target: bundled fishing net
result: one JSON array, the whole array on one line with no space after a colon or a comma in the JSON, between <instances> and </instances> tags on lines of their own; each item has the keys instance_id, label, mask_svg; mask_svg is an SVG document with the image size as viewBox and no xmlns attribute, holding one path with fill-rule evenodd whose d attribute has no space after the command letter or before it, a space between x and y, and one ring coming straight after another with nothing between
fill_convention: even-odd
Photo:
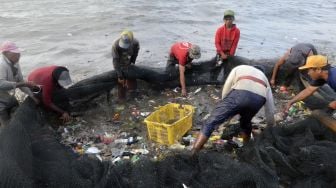
<instances>
[{"instance_id":1,"label":"bundled fishing net","mask_svg":"<svg viewBox=\"0 0 336 188\"><path fill-rule=\"evenodd\" d=\"M32 101L27 100L19 108L10 124L2 130L0 137L0 187L184 187L278 187L282 185L286 187L336 187L336 162L334 158L336 154L336 135L313 119L309 119L290 125L268 128L254 141L237 151L237 158L223 153L204 151L192 158L188 152L177 153L158 161L154 161L148 158L141 158L137 163L121 163L114 165L109 162L104 162L85 156L80 156L74 153L71 149L64 146L59 143L54 132L45 122L42 111L34 106Z\"/></svg>"}]
</instances>

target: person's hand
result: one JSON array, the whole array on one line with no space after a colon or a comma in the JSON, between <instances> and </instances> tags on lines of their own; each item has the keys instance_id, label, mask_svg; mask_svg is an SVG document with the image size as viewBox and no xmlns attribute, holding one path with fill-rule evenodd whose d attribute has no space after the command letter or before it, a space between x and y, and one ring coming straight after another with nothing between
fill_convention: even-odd
<instances>
[{"instance_id":1,"label":"person's hand","mask_svg":"<svg viewBox=\"0 0 336 188\"><path fill-rule=\"evenodd\" d=\"M292 105L291 101L290 103L289 101L285 106L283 110L284 115L285 114L288 114L289 110Z\"/></svg>"},{"instance_id":2,"label":"person's hand","mask_svg":"<svg viewBox=\"0 0 336 188\"><path fill-rule=\"evenodd\" d=\"M275 81L275 79L271 79L270 82L271 87L274 88L276 86Z\"/></svg>"},{"instance_id":3,"label":"person's hand","mask_svg":"<svg viewBox=\"0 0 336 188\"><path fill-rule=\"evenodd\" d=\"M336 101L333 101L329 103L329 107L332 109L336 110Z\"/></svg>"},{"instance_id":4,"label":"person's hand","mask_svg":"<svg viewBox=\"0 0 336 188\"><path fill-rule=\"evenodd\" d=\"M181 91L181 95L184 97L187 97L187 92L185 88L184 87Z\"/></svg>"},{"instance_id":5,"label":"person's hand","mask_svg":"<svg viewBox=\"0 0 336 188\"><path fill-rule=\"evenodd\" d=\"M38 85L31 81L27 81L23 83L25 84L24 85L29 88L34 89L32 88L40 87Z\"/></svg>"},{"instance_id":6,"label":"person's hand","mask_svg":"<svg viewBox=\"0 0 336 188\"><path fill-rule=\"evenodd\" d=\"M118 83L122 85L123 87L127 87L127 84L126 79L122 78L118 78Z\"/></svg>"},{"instance_id":7,"label":"person's hand","mask_svg":"<svg viewBox=\"0 0 336 188\"><path fill-rule=\"evenodd\" d=\"M224 54L221 55L222 60L226 60L228 57L228 55Z\"/></svg>"},{"instance_id":8,"label":"person's hand","mask_svg":"<svg viewBox=\"0 0 336 188\"><path fill-rule=\"evenodd\" d=\"M68 112L64 112L60 118L61 119L63 120L63 123L65 123L71 120L71 117Z\"/></svg>"}]
</instances>

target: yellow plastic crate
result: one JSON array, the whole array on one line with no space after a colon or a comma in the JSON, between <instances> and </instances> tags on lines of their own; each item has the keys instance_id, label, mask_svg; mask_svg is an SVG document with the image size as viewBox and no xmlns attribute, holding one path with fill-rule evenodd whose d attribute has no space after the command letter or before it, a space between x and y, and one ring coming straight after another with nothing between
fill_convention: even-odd
<instances>
[{"instance_id":1,"label":"yellow plastic crate","mask_svg":"<svg viewBox=\"0 0 336 188\"><path fill-rule=\"evenodd\" d=\"M159 108L147 117L144 121L147 125L148 134L150 139L159 143L166 145L173 145L176 141L180 140L183 135L192 127L192 118L194 111L194 107L190 105L184 105L173 103L171 103L166 105Z\"/></svg>"}]
</instances>

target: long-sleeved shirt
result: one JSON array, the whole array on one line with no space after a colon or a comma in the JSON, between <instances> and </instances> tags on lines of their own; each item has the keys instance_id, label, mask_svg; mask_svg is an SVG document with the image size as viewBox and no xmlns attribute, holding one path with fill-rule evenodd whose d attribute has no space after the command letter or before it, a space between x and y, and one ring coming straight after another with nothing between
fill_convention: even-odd
<instances>
[{"instance_id":1,"label":"long-sleeved shirt","mask_svg":"<svg viewBox=\"0 0 336 188\"><path fill-rule=\"evenodd\" d=\"M2 110L6 108L5 104L3 104L7 102L4 100L9 99L6 96L10 97L11 93L14 95L14 92L18 82L24 82L23 77L19 63L15 63L14 66L3 54L0 60L0 92L3 97L0 97L0 110ZM20 90L30 96L33 96L33 94L28 87L20 87Z\"/></svg>"},{"instance_id":2,"label":"long-sleeved shirt","mask_svg":"<svg viewBox=\"0 0 336 188\"><path fill-rule=\"evenodd\" d=\"M222 93L222 98L224 98L232 89L239 90L244 90L249 91L264 97L266 98L266 102L264 106L265 112L266 120L268 124L273 124L274 122L274 114L275 110L274 101L271 88L270 86L267 78L263 72L254 67L246 65L240 65L231 70L231 71L224 85ZM263 82L267 87L259 82L249 79L240 79L243 77L247 77L245 76L250 76L255 78Z\"/></svg>"},{"instance_id":3,"label":"long-sleeved shirt","mask_svg":"<svg viewBox=\"0 0 336 188\"><path fill-rule=\"evenodd\" d=\"M123 77L122 73L122 69L130 65L131 64L135 64L136 58L137 58L140 47L138 40L134 38L129 48L126 50L119 47L119 39L115 41L112 47L112 51L113 65L115 70L117 71L118 77Z\"/></svg>"},{"instance_id":4,"label":"long-sleeved shirt","mask_svg":"<svg viewBox=\"0 0 336 188\"><path fill-rule=\"evenodd\" d=\"M228 55L233 56L235 55L236 48L237 48L240 37L240 30L236 27L235 23L232 27L233 28L227 28L224 23L224 25L217 29L215 37L215 44L217 53L219 54L221 51Z\"/></svg>"}]
</instances>

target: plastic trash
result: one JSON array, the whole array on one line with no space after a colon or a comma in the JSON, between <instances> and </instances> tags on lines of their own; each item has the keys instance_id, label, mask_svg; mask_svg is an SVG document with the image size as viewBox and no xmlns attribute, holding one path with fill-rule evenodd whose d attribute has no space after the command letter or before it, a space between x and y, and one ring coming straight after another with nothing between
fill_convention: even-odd
<instances>
[{"instance_id":1,"label":"plastic trash","mask_svg":"<svg viewBox=\"0 0 336 188\"><path fill-rule=\"evenodd\" d=\"M215 100L218 100L220 98L214 94L211 94L210 97L211 97Z\"/></svg>"},{"instance_id":2,"label":"plastic trash","mask_svg":"<svg viewBox=\"0 0 336 188\"><path fill-rule=\"evenodd\" d=\"M285 116L286 115L282 112L279 112L275 114L274 117L274 118L276 122L283 121Z\"/></svg>"},{"instance_id":3,"label":"plastic trash","mask_svg":"<svg viewBox=\"0 0 336 188\"><path fill-rule=\"evenodd\" d=\"M219 135L216 135L212 136L208 139L211 141L215 141L220 139L222 137Z\"/></svg>"},{"instance_id":4,"label":"plastic trash","mask_svg":"<svg viewBox=\"0 0 336 188\"><path fill-rule=\"evenodd\" d=\"M336 110L334 110L332 114L332 118L336 119Z\"/></svg>"},{"instance_id":5,"label":"plastic trash","mask_svg":"<svg viewBox=\"0 0 336 188\"><path fill-rule=\"evenodd\" d=\"M134 155L133 157L132 155L131 162L134 163L136 162L141 159L140 158L138 155Z\"/></svg>"},{"instance_id":6,"label":"plastic trash","mask_svg":"<svg viewBox=\"0 0 336 188\"><path fill-rule=\"evenodd\" d=\"M101 135L99 138L102 143L106 144L110 144L113 140L113 139L112 135L110 135L106 133L104 134L106 135Z\"/></svg>"},{"instance_id":7,"label":"plastic trash","mask_svg":"<svg viewBox=\"0 0 336 188\"><path fill-rule=\"evenodd\" d=\"M120 118L120 114L119 113L115 113L113 116L112 120L115 121L119 120Z\"/></svg>"},{"instance_id":8,"label":"plastic trash","mask_svg":"<svg viewBox=\"0 0 336 188\"><path fill-rule=\"evenodd\" d=\"M233 136L232 141L236 143L238 147L242 147L243 145L243 139L238 137L234 137Z\"/></svg>"},{"instance_id":9,"label":"plastic trash","mask_svg":"<svg viewBox=\"0 0 336 188\"><path fill-rule=\"evenodd\" d=\"M113 165L114 164L121 160L121 158L120 157L116 157L116 158L112 160Z\"/></svg>"},{"instance_id":10,"label":"plastic trash","mask_svg":"<svg viewBox=\"0 0 336 188\"><path fill-rule=\"evenodd\" d=\"M196 94L201 91L202 88L198 88L198 89L194 91L194 94Z\"/></svg>"},{"instance_id":11,"label":"plastic trash","mask_svg":"<svg viewBox=\"0 0 336 188\"><path fill-rule=\"evenodd\" d=\"M206 114L202 119L202 121L203 121L209 118L210 116L210 114Z\"/></svg>"},{"instance_id":12,"label":"plastic trash","mask_svg":"<svg viewBox=\"0 0 336 188\"><path fill-rule=\"evenodd\" d=\"M98 154L94 155L102 162L102 157Z\"/></svg>"},{"instance_id":13,"label":"plastic trash","mask_svg":"<svg viewBox=\"0 0 336 188\"><path fill-rule=\"evenodd\" d=\"M152 112L141 112L140 115L144 117L146 117Z\"/></svg>"},{"instance_id":14,"label":"plastic trash","mask_svg":"<svg viewBox=\"0 0 336 188\"><path fill-rule=\"evenodd\" d=\"M225 75L224 70L224 69L222 66L220 73L218 74L217 81L220 82L224 80L224 75L225 77L224 73Z\"/></svg>"},{"instance_id":15,"label":"plastic trash","mask_svg":"<svg viewBox=\"0 0 336 188\"><path fill-rule=\"evenodd\" d=\"M138 140L137 139L133 137L130 137L126 139L117 139L113 142L116 143L123 143L129 145L130 145L137 142Z\"/></svg>"},{"instance_id":16,"label":"plastic trash","mask_svg":"<svg viewBox=\"0 0 336 188\"><path fill-rule=\"evenodd\" d=\"M292 105L289 109L288 112L289 117L290 116L294 116L297 112L297 108L296 107Z\"/></svg>"},{"instance_id":17,"label":"plastic trash","mask_svg":"<svg viewBox=\"0 0 336 188\"><path fill-rule=\"evenodd\" d=\"M134 149L130 151L135 154L141 154L145 155L149 153L150 152L146 149Z\"/></svg>"},{"instance_id":18,"label":"plastic trash","mask_svg":"<svg viewBox=\"0 0 336 188\"><path fill-rule=\"evenodd\" d=\"M171 149L174 150L181 150L185 149L185 145L184 145L177 143L178 144L174 144L168 147Z\"/></svg>"},{"instance_id":19,"label":"plastic trash","mask_svg":"<svg viewBox=\"0 0 336 188\"><path fill-rule=\"evenodd\" d=\"M97 147L92 147L88 148L85 152L87 154L97 154L101 152Z\"/></svg>"},{"instance_id":20,"label":"plastic trash","mask_svg":"<svg viewBox=\"0 0 336 188\"><path fill-rule=\"evenodd\" d=\"M186 136L188 137L183 137L182 140L184 145L191 145L195 142L196 138L195 138L191 135Z\"/></svg>"}]
</instances>

